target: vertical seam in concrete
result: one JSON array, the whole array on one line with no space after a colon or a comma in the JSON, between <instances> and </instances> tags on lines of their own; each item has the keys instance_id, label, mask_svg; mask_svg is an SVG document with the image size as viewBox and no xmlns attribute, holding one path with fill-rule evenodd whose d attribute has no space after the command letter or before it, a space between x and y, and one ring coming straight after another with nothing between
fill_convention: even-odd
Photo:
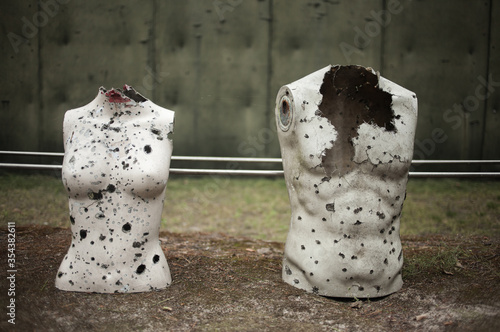
<instances>
[{"instance_id":1,"label":"vertical seam in concrete","mask_svg":"<svg viewBox=\"0 0 500 332\"><path fill-rule=\"evenodd\" d=\"M271 104L272 97L271 84L273 72L272 58L273 38L273 23L274 19L273 14L273 0L269 0L268 7L268 18L269 16L268 24L268 31L267 68L267 75L266 84L267 94L266 92L265 115L266 127L271 125L271 113L269 109L266 108ZM264 151L267 157L269 150L269 144L265 144L265 149Z\"/></svg>"},{"instance_id":2,"label":"vertical seam in concrete","mask_svg":"<svg viewBox=\"0 0 500 332\"><path fill-rule=\"evenodd\" d=\"M38 41L37 50L37 83L38 89L37 93L38 103L38 110L37 114L38 120L37 132L38 144L38 151L43 151L43 147L44 125L45 125L43 109L43 99L42 101L43 93L42 95L43 81L42 72L43 68L41 52L42 46L42 35L41 37L43 27L40 25L37 36ZM41 13L41 5L40 1L37 1L37 11Z\"/></svg>"},{"instance_id":3,"label":"vertical seam in concrete","mask_svg":"<svg viewBox=\"0 0 500 332\"><path fill-rule=\"evenodd\" d=\"M486 74L485 78L488 85L488 82L490 67L491 45L492 25L492 20L493 0L489 0L489 8L488 27L487 44L486 67ZM480 150L480 158L483 159L484 157L485 143L486 131L487 129L486 124L488 109L488 99L490 98L485 98L484 102L483 111L484 109L483 116L483 120L482 127L483 127Z\"/></svg>"},{"instance_id":4,"label":"vertical seam in concrete","mask_svg":"<svg viewBox=\"0 0 500 332\"><path fill-rule=\"evenodd\" d=\"M201 80L202 76L201 69L201 39L202 37L201 32L198 31L198 26L195 29L195 80L194 97L195 103L194 101L193 118L193 131L192 136L193 140L197 145L198 141L198 122L200 105L201 93Z\"/></svg>"},{"instance_id":5,"label":"vertical seam in concrete","mask_svg":"<svg viewBox=\"0 0 500 332\"><path fill-rule=\"evenodd\" d=\"M384 73L385 61L385 35L387 26L384 25L386 24L381 24L381 31L380 60L380 67L379 72L383 75ZM382 0L382 12L386 14L387 3L386 5L386 0Z\"/></svg>"},{"instance_id":6,"label":"vertical seam in concrete","mask_svg":"<svg viewBox=\"0 0 500 332\"><path fill-rule=\"evenodd\" d=\"M153 73L152 84L152 92L151 94L153 101L157 99L156 93L157 91L157 86L156 79L157 75L156 52L156 26L157 18L156 20L157 4L157 0L152 0L152 20L150 34L150 58L151 72Z\"/></svg>"}]
</instances>

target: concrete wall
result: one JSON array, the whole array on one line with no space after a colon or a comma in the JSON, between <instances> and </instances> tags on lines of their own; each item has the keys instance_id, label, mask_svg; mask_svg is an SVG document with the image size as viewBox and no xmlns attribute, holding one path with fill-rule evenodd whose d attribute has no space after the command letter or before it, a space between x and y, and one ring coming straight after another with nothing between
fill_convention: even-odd
<instances>
[{"instance_id":1,"label":"concrete wall","mask_svg":"<svg viewBox=\"0 0 500 332\"><path fill-rule=\"evenodd\" d=\"M0 86L0 150L62 151L62 120L65 111L85 104L95 97L100 86L120 87L126 82L158 104L176 111L174 155L254 156L279 157L279 147L274 132L273 110L276 93L281 86L329 64L358 64L372 67L387 78L416 92L419 99L419 118L415 155L419 159L499 159L500 53L500 0L307 0L287 1L283 0L131 1L22 0L0 2L1 81Z\"/></svg>"}]
</instances>

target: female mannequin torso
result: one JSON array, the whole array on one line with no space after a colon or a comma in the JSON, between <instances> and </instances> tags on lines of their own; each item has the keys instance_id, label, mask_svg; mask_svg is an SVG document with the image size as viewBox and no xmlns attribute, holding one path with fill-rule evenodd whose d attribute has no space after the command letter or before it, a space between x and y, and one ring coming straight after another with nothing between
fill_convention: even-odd
<instances>
[{"instance_id":1,"label":"female mannequin torso","mask_svg":"<svg viewBox=\"0 0 500 332\"><path fill-rule=\"evenodd\" d=\"M72 244L60 267L56 280L56 286L63 290L91 292L138 292L164 288L171 283L169 267L159 244L158 236L172 149L172 143L168 136L173 130L174 112L164 109L145 99L126 85L124 91L100 89L98 96L89 105L66 112L64 123L65 154L62 172L63 182L68 191L72 239Z\"/></svg>"}]
</instances>

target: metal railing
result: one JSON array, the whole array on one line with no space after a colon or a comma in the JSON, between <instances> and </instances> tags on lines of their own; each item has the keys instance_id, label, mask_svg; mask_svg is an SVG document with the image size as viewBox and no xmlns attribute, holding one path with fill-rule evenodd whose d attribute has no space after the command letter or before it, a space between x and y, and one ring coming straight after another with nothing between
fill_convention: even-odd
<instances>
[{"instance_id":1,"label":"metal railing","mask_svg":"<svg viewBox=\"0 0 500 332\"><path fill-rule=\"evenodd\" d=\"M283 176L283 170L262 170L218 169L175 168L170 168L170 174L201 175L264 176ZM172 156L172 161L212 162L254 163L282 163L282 158L257 158L235 157L215 157L193 156ZM500 172L410 172L408 176L416 178L500 178ZM479 165L485 165L500 164L500 160L413 160L411 165L440 165L444 164ZM60 170L63 166L59 164L39 164L17 163L0 163L0 168L34 169L43 170ZM44 157L63 157L65 153L51 152L6 151L0 151L0 155L14 155Z\"/></svg>"}]
</instances>

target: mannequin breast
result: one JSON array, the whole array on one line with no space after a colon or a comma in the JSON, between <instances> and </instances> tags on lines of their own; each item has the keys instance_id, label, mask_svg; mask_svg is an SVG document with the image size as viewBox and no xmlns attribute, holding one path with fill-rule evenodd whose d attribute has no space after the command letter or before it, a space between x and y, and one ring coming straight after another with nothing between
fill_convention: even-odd
<instances>
[{"instance_id":1,"label":"mannequin breast","mask_svg":"<svg viewBox=\"0 0 500 332\"><path fill-rule=\"evenodd\" d=\"M169 130L168 125L153 125L148 119L143 117L134 121L125 121L129 119L119 119L104 121L100 119L91 119L77 118L77 123L72 123L72 116L65 120L66 151L63 163L63 181L70 197L74 199L94 199L105 191L111 192L118 190L127 195L139 196L143 198L153 198L162 193L166 186L172 146L171 142L167 137ZM170 123L165 120L157 123Z\"/></svg>"}]
</instances>

